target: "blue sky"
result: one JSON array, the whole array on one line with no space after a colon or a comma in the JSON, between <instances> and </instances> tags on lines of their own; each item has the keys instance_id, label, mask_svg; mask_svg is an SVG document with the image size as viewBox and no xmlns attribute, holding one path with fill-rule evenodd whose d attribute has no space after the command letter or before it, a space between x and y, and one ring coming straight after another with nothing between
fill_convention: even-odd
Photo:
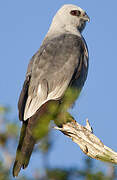
<instances>
[{"instance_id":1,"label":"blue sky","mask_svg":"<svg viewBox=\"0 0 117 180\"><path fill-rule=\"evenodd\" d=\"M90 58L88 78L80 97L75 106L71 111L74 116L81 124L85 124L85 119L88 117L96 135L107 145L117 151L117 144L115 140L117 135L116 131L117 125L116 115L117 109L117 53L117 47L116 43L117 39L117 16L116 12L117 2L116 0L110 1L105 0L101 1L81 0L78 1L74 0L61 0L63 1L53 0L49 1L45 0L41 1L37 0L32 1L26 0L22 0L18 1L14 0L7 1L0 1L0 105L10 105L12 109L12 114L18 121L17 114L17 103L24 79L28 63L33 54L38 50L45 35L46 34L51 23L52 18L58 9L64 4L74 4L78 5L85 10L90 17L91 21L87 25L83 33L85 39L88 45ZM54 145L54 149L51 153L49 161L51 165L70 167L81 164L81 162L84 157L78 146L73 143L67 138L59 132L55 132L56 141ZM34 156L31 161L34 165ZM28 169L31 169L31 162L30 165ZM60 155L65 151L64 155Z\"/></svg>"}]
</instances>

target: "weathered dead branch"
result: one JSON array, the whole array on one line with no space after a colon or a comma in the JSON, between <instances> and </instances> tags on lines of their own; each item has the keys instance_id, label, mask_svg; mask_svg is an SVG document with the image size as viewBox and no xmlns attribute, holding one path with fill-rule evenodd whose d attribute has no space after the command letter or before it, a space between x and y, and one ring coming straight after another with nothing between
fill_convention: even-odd
<instances>
[{"instance_id":1,"label":"weathered dead branch","mask_svg":"<svg viewBox=\"0 0 117 180\"><path fill-rule=\"evenodd\" d=\"M91 127L89 122L87 118L86 122L86 126L85 127L79 124L74 120L65 124L64 124L62 128L57 127L53 127L56 129L60 131L64 134L72 139L72 141L79 145L81 149L86 155L95 159L107 162L109 162L117 164L117 153L115 152L111 149L103 144L100 139L96 137L93 133L92 127Z\"/></svg>"}]
</instances>

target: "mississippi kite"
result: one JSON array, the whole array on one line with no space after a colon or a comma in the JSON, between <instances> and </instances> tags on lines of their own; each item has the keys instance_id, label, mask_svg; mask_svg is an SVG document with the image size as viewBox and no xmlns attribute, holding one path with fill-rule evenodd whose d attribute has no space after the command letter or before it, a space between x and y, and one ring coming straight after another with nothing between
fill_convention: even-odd
<instances>
[{"instance_id":1,"label":"mississippi kite","mask_svg":"<svg viewBox=\"0 0 117 180\"><path fill-rule=\"evenodd\" d=\"M81 34L86 25L86 21L89 21L89 18L85 11L79 7L74 5L63 5L53 18L52 23L46 36L40 48L36 54L32 58L29 64L24 83L19 99L18 105L19 113L19 118L22 122L22 128L21 130L19 144L17 149L16 158L13 169L13 176L17 176L21 168L26 168L29 162L31 154L33 150L36 140L33 135L32 130L36 126L37 120L44 116L48 111L47 106L50 101L59 102L62 104L62 100L66 92L69 87L73 87L78 90L81 90L83 86L87 76L88 68L88 51L86 43L84 39Z\"/></svg>"}]
</instances>

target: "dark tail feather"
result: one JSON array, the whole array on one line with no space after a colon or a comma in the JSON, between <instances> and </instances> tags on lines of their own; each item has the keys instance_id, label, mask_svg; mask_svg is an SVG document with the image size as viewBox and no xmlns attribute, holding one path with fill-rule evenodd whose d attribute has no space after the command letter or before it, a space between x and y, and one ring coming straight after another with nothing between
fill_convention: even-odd
<instances>
[{"instance_id":1,"label":"dark tail feather","mask_svg":"<svg viewBox=\"0 0 117 180\"><path fill-rule=\"evenodd\" d=\"M27 124L27 120L25 123L24 121L21 129L19 143L17 149L15 162L13 168L13 174L14 178L16 176L18 176L18 174L21 168L22 164L20 161L19 163L19 161L21 154L21 150L22 146L26 131Z\"/></svg>"},{"instance_id":2,"label":"dark tail feather","mask_svg":"<svg viewBox=\"0 0 117 180\"><path fill-rule=\"evenodd\" d=\"M17 177L20 171L22 167L23 169L27 167L32 153L34 146L36 142L33 137L32 134L31 118L25 122L24 121L22 127L21 131L19 143L16 154L16 158L13 168L13 174L14 178L16 175Z\"/></svg>"},{"instance_id":3,"label":"dark tail feather","mask_svg":"<svg viewBox=\"0 0 117 180\"><path fill-rule=\"evenodd\" d=\"M35 144L38 139L43 138L41 136L37 137L34 138L34 131L38 124L42 122L40 120L46 112L47 117L48 116L47 110L48 104L49 103L45 103L37 112L37 113L27 120L24 122L23 120L23 123L20 136L19 144L17 149L16 158L13 168L13 176L18 176L18 175L22 167L23 169L27 167L33 150ZM48 126L48 117L47 120L45 126ZM43 121L44 122L45 124L45 121ZM44 133L43 136L44 138ZM51 121L51 118L50 119Z\"/></svg>"}]
</instances>

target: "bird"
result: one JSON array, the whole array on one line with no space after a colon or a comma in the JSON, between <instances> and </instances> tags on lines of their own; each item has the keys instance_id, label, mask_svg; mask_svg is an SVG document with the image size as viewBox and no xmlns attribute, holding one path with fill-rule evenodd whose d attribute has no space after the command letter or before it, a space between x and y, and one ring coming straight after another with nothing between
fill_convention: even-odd
<instances>
[{"instance_id":1,"label":"bird","mask_svg":"<svg viewBox=\"0 0 117 180\"><path fill-rule=\"evenodd\" d=\"M20 134L19 143L17 149L15 161L13 167L13 176L17 177L22 167L24 169L28 166L33 149L37 141L36 137L33 134L35 127L39 134L41 129L41 122L45 123L43 128L47 129L51 118L56 119L55 122L59 127L65 122L61 120L60 116L64 109L67 111L76 100L83 87L87 77L89 64L89 54L87 45L82 33L87 23L90 19L86 12L83 9L76 5L70 4L64 4L57 12L53 18L49 29L38 51L34 55L31 59L28 66L26 75L25 79L20 95L18 103L19 116L19 120L22 122L22 126ZM72 93L72 97L76 93L75 99L71 102L64 108L65 100L69 101L69 96L65 96L70 88L74 89ZM51 112L51 106L48 105L53 102L53 107L57 108L52 108L52 113ZM49 113L51 114L53 113L53 116L50 116L50 119L46 121L49 117ZM39 136L41 137L43 133Z\"/></svg>"}]
</instances>

